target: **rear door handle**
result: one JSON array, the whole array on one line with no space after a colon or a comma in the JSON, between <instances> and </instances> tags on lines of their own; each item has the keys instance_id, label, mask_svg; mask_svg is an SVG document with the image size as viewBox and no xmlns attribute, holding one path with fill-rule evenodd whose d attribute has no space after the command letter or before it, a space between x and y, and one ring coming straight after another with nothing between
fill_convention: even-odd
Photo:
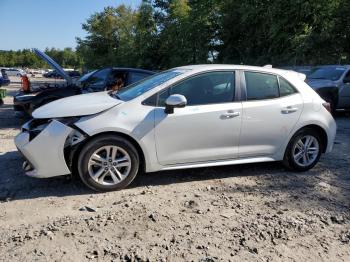
<instances>
[{"instance_id":1,"label":"rear door handle","mask_svg":"<svg viewBox=\"0 0 350 262\"><path fill-rule=\"evenodd\" d=\"M280 111L284 114L287 114L296 112L297 110L298 112L298 108L297 107L289 106L284 108Z\"/></svg>"},{"instance_id":2,"label":"rear door handle","mask_svg":"<svg viewBox=\"0 0 350 262\"><path fill-rule=\"evenodd\" d=\"M228 112L221 115L223 118L232 118L240 116L240 112L236 112L229 110L230 111L226 111Z\"/></svg>"}]
</instances>

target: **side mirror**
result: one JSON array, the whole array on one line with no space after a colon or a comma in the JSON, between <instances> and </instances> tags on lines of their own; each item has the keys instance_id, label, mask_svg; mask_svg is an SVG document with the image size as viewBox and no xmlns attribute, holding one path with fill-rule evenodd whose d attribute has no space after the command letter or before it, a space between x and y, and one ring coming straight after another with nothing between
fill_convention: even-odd
<instances>
[{"instance_id":1,"label":"side mirror","mask_svg":"<svg viewBox=\"0 0 350 262\"><path fill-rule=\"evenodd\" d=\"M186 106L187 104L187 100L185 96L177 94L173 94L166 99L165 104L166 105L165 109L165 113L168 114L173 114L174 112L174 108L182 108Z\"/></svg>"}]
</instances>

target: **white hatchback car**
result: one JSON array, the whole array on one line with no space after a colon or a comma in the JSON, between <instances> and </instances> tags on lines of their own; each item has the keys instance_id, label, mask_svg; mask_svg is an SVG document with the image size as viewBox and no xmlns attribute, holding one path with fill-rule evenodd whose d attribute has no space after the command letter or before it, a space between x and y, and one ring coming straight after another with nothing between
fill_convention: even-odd
<instances>
[{"instance_id":1,"label":"white hatchback car","mask_svg":"<svg viewBox=\"0 0 350 262\"><path fill-rule=\"evenodd\" d=\"M130 184L140 170L147 172L166 170L273 161L282 161L290 169L297 171L305 171L313 167L318 161L321 153L331 152L336 132L336 124L329 111L329 105L304 82L305 75L290 71L267 68L229 65L199 65L181 67L162 72L132 85L117 93L105 92L79 95L52 102L37 109L33 114L34 119L24 125L21 132L15 139L15 144L26 160L23 166L29 176L41 178L78 173L85 184L95 190L102 191L121 189Z\"/></svg>"}]
</instances>

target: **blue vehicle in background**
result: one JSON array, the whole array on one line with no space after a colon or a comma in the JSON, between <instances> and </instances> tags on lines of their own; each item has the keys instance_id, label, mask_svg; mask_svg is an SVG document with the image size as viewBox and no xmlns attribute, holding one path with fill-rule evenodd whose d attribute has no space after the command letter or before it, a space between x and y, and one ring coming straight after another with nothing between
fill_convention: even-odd
<instances>
[{"instance_id":1,"label":"blue vehicle in background","mask_svg":"<svg viewBox=\"0 0 350 262\"><path fill-rule=\"evenodd\" d=\"M0 72L0 106L4 104L3 99L6 95L6 90L1 88L2 86L6 86L10 84L10 81L6 73L5 69L1 69Z\"/></svg>"},{"instance_id":2,"label":"blue vehicle in background","mask_svg":"<svg viewBox=\"0 0 350 262\"><path fill-rule=\"evenodd\" d=\"M9 85L10 83L10 81L6 73L5 69L1 69L0 72L0 87Z\"/></svg>"}]
</instances>

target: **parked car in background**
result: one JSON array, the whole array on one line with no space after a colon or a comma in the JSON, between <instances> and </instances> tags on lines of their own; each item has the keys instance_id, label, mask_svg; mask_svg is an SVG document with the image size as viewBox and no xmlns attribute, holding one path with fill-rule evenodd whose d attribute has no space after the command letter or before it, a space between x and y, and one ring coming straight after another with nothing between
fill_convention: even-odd
<instances>
[{"instance_id":1,"label":"parked car in background","mask_svg":"<svg viewBox=\"0 0 350 262\"><path fill-rule=\"evenodd\" d=\"M75 70L71 71L66 71L67 74L72 78L80 78L81 76L80 72Z\"/></svg>"},{"instance_id":2,"label":"parked car in background","mask_svg":"<svg viewBox=\"0 0 350 262\"><path fill-rule=\"evenodd\" d=\"M291 70L301 73L305 74L307 77L312 71L313 67L311 66L290 66L288 67L281 67L281 69L290 70Z\"/></svg>"},{"instance_id":3,"label":"parked car in background","mask_svg":"<svg viewBox=\"0 0 350 262\"><path fill-rule=\"evenodd\" d=\"M28 176L42 178L71 174L75 169L83 182L92 189L99 191L122 189L131 183L139 171L151 172L169 170L272 161L283 161L287 168L297 171L305 171L315 166L322 154L332 151L337 126L329 111L329 105L304 82L304 75L291 71L246 66L222 65L197 65L177 68L162 72L133 84L118 92L103 92L80 95L62 99L43 106L33 112L34 119L24 125L21 132L15 139L15 144L26 160L23 166Z\"/></svg>"},{"instance_id":4,"label":"parked car in background","mask_svg":"<svg viewBox=\"0 0 350 262\"><path fill-rule=\"evenodd\" d=\"M320 66L313 68L311 73L307 77L306 82L324 99L331 104L332 111L335 112L336 109L350 109L350 65L328 65L326 66Z\"/></svg>"},{"instance_id":5,"label":"parked car in background","mask_svg":"<svg viewBox=\"0 0 350 262\"><path fill-rule=\"evenodd\" d=\"M33 69L27 68L26 70L26 74L32 77L40 77L46 72L42 69Z\"/></svg>"},{"instance_id":6,"label":"parked car in background","mask_svg":"<svg viewBox=\"0 0 350 262\"><path fill-rule=\"evenodd\" d=\"M10 81L8 77L5 69L1 69L0 72L0 87L2 86L6 86L10 84Z\"/></svg>"},{"instance_id":7,"label":"parked car in background","mask_svg":"<svg viewBox=\"0 0 350 262\"><path fill-rule=\"evenodd\" d=\"M68 71L71 73L68 73L61 68L57 63L44 53L35 49L36 54L47 62L54 68L56 73L60 75L67 82L62 86L42 86L36 89L30 88L25 91L21 90L14 96L14 109L17 116L30 116L33 110L45 104L61 98L84 93L105 91L109 89L114 82L115 75L118 75L122 77L124 82L124 86L126 86L154 74L154 72L140 69L130 68L105 68L93 71L83 76L79 79L76 79L77 71Z\"/></svg>"},{"instance_id":8,"label":"parked car in background","mask_svg":"<svg viewBox=\"0 0 350 262\"><path fill-rule=\"evenodd\" d=\"M54 70L47 72L43 74L43 77L48 78L57 78L55 79L59 78L63 79L63 78L60 73L55 70Z\"/></svg>"},{"instance_id":9,"label":"parked car in background","mask_svg":"<svg viewBox=\"0 0 350 262\"><path fill-rule=\"evenodd\" d=\"M15 76L19 77L26 74L24 70L20 69L13 68L10 68L6 69L6 72L7 76Z\"/></svg>"}]
</instances>

